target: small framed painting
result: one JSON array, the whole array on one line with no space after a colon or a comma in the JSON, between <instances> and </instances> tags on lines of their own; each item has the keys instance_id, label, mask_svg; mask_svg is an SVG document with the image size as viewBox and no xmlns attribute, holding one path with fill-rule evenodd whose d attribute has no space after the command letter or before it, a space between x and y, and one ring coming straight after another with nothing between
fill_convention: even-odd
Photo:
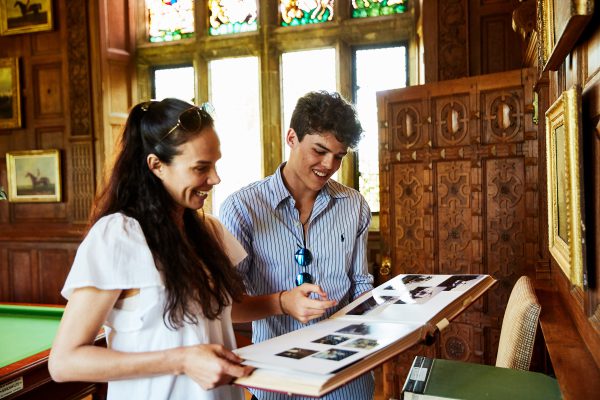
<instances>
[{"instance_id":1,"label":"small framed painting","mask_svg":"<svg viewBox=\"0 0 600 400\"><path fill-rule=\"evenodd\" d=\"M18 58L10 57L12 58L0 58L0 129L11 129L21 127L20 92Z\"/></svg>"},{"instance_id":2,"label":"small framed painting","mask_svg":"<svg viewBox=\"0 0 600 400\"><path fill-rule=\"evenodd\" d=\"M583 256L584 252L582 210L584 205L582 198L582 177L583 171L580 171L581 154L581 89L576 86L564 92L546 112L546 120L548 199L549 251L571 283L576 286L582 287L584 266Z\"/></svg>"},{"instance_id":3,"label":"small framed painting","mask_svg":"<svg viewBox=\"0 0 600 400\"><path fill-rule=\"evenodd\" d=\"M53 150L37 150L8 152L6 158L7 162L8 188L8 200L11 202L61 202L61 180L60 155L59 150L51 149Z\"/></svg>"},{"instance_id":4,"label":"small framed painting","mask_svg":"<svg viewBox=\"0 0 600 400\"><path fill-rule=\"evenodd\" d=\"M52 30L53 26L52 7L52 0L0 0L0 35L6 35L28 33L32 32Z\"/></svg>"}]
</instances>

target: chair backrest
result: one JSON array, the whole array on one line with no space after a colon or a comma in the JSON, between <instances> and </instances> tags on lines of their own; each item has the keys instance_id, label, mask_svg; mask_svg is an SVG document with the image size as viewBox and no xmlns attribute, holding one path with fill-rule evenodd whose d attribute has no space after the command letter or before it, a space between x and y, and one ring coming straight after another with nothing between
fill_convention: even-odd
<instances>
[{"instance_id":1,"label":"chair backrest","mask_svg":"<svg viewBox=\"0 0 600 400\"><path fill-rule=\"evenodd\" d=\"M511 292L503 319L496 362L496 367L501 367L525 370L529 370L541 307L537 299L531 280L526 276L522 276L516 283Z\"/></svg>"}]
</instances>

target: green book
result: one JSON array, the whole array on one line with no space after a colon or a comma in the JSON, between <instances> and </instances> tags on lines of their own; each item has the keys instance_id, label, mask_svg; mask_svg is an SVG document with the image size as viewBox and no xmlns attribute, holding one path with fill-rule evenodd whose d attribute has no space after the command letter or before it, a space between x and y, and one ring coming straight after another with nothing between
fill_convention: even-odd
<instances>
[{"instance_id":1,"label":"green book","mask_svg":"<svg viewBox=\"0 0 600 400\"><path fill-rule=\"evenodd\" d=\"M558 383L554 378L540 373L485 365L416 356L402 391L404 400L434 400L439 399L486 400L537 400L545 400L562 399Z\"/></svg>"}]
</instances>

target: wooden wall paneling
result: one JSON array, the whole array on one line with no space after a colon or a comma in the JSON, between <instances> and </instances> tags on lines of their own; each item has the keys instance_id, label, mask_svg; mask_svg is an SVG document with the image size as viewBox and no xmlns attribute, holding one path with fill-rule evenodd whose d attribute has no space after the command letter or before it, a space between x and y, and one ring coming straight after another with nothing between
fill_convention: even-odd
<instances>
[{"instance_id":1,"label":"wooden wall paneling","mask_svg":"<svg viewBox=\"0 0 600 400\"><path fill-rule=\"evenodd\" d=\"M520 4L518 0L469 0L469 54L470 76L513 70L521 67L522 45L518 33L511 28L512 11Z\"/></svg>"},{"instance_id":2,"label":"wooden wall paneling","mask_svg":"<svg viewBox=\"0 0 600 400\"><path fill-rule=\"evenodd\" d=\"M99 0L98 23L99 35L97 35L100 58L100 67L99 71L101 87L97 89L103 95L99 106L102 130L101 134L103 149L102 160L111 158L117 136L125 122L130 108L134 99L134 67L133 60L135 49L133 3L127 0Z\"/></svg>"},{"instance_id":3,"label":"wooden wall paneling","mask_svg":"<svg viewBox=\"0 0 600 400\"><path fill-rule=\"evenodd\" d=\"M68 188L71 221L75 223L82 223L87 221L92 204L95 188L94 141L92 96L91 61L89 40L90 36L89 15L90 11L85 2L76 2L67 12L65 17L69 22L67 53L68 60L70 111L69 123L70 127L69 144L69 168L68 175L70 184Z\"/></svg>"},{"instance_id":4,"label":"wooden wall paneling","mask_svg":"<svg viewBox=\"0 0 600 400\"><path fill-rule=\"evenodd\" d=\"M0 246L0 302L8 302L10 298L11 290L10 282L9 277L9 253L8 249L4 246Z\"/></svg>"},{"instance_id":5,"label":"wooden wall paneling","mask_svg":"<svg viewBox=\"0 0 600 400\"><path fill-rule=\"evenodd\" d=\"M8 258L9 260L8 277L9 287L9 302L32 302L39 303L39 286L37 262L37 254L29 249L10 249Z\"/></svg>"},{"instance_id":6,"label":"wooden wall paneling","mask_svg":"<svg viewBox=\"0 0 600 400\"><path fill-rule=\"evenodd\" d=\"M66 302L60 293L70 269L70 256L68 251L64 249L38 249L39 258L38 269L39 285L40 289L39 298L41 303L58 304L65 304Z\"/></svg>"},{"instance_id":7,"label":"wooden wall paneling","mask_svg":"<svg viewBox=\"0 0 600 400\"><path fill-rule=\"evenodd\" d=\"M469 59L470 51L468 43L468 37L467 24L469 20L469 12L468 0L438 0L437 4L438 28L437 44L438 66L438 80L446 80L469 76Z\"/></svg>"},{"instance_id":8,"label":"wooden wall paneling","mask_svg":"<svg viewBox=\"0 0 600 400\"><path fill-rule=\"evenodd\" d=\"M55 118L64 118L64 109L63 104L64 102L62 89L65 84L62 80L61 62L53 62L55 63L38 64L32 65L33 84L33 88L36 92L34 96L34 118L37 120Z\"/></svg>"},{"instance_id":9,"label":"wooden wall paneling","mask_svg":"<svg viewBox=\"0 0 600 400\"><path fill-rule=\"evenodd\" d=\"M381 226L383 255L391 255L393 273L489 273L500 281L487 295L459 317L449 328L443 331L435 355L453 359L492 363L495 359L501 322L511 289L520 275L533 273L533 266L539 255L536 247L539 207L525 199L537 197L537 175L527 176L537 165L537 137L530 122L532 93L533 70L519 70L437 83L385 92L379 95L378 104L380 122ZM406 376L413 354L409 351L403 354L407 362L396 360L392 367L398 376Z\"/></svg>"}]
</instances>

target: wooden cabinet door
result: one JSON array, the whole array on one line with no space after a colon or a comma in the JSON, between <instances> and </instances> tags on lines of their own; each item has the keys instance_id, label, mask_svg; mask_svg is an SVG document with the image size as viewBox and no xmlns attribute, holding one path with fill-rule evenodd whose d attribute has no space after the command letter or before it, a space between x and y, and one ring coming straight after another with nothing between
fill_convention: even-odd
<instances>
[{"instance_id":1,"label":"wooden cabinet door","mask_svg":"<svg viewBox=\"0 0 600 400\"><path fill-rule=\"evenodd\" d=\"M533 272L538 255L539 218L538 191L538 149L537 128L532 119L534 74L529 69L441 82L377 93L380 142L380 171L382 256L391 259L391 276L401 273L434 273L438 274L483 273L492 275L499 281L497 285L448 326L431 346L418 345L384 366L384 389L386 397L397 397L415 354L490 364L494 364L502 318L511 288L519 276Z\"/></svg>"}]
</instances>

